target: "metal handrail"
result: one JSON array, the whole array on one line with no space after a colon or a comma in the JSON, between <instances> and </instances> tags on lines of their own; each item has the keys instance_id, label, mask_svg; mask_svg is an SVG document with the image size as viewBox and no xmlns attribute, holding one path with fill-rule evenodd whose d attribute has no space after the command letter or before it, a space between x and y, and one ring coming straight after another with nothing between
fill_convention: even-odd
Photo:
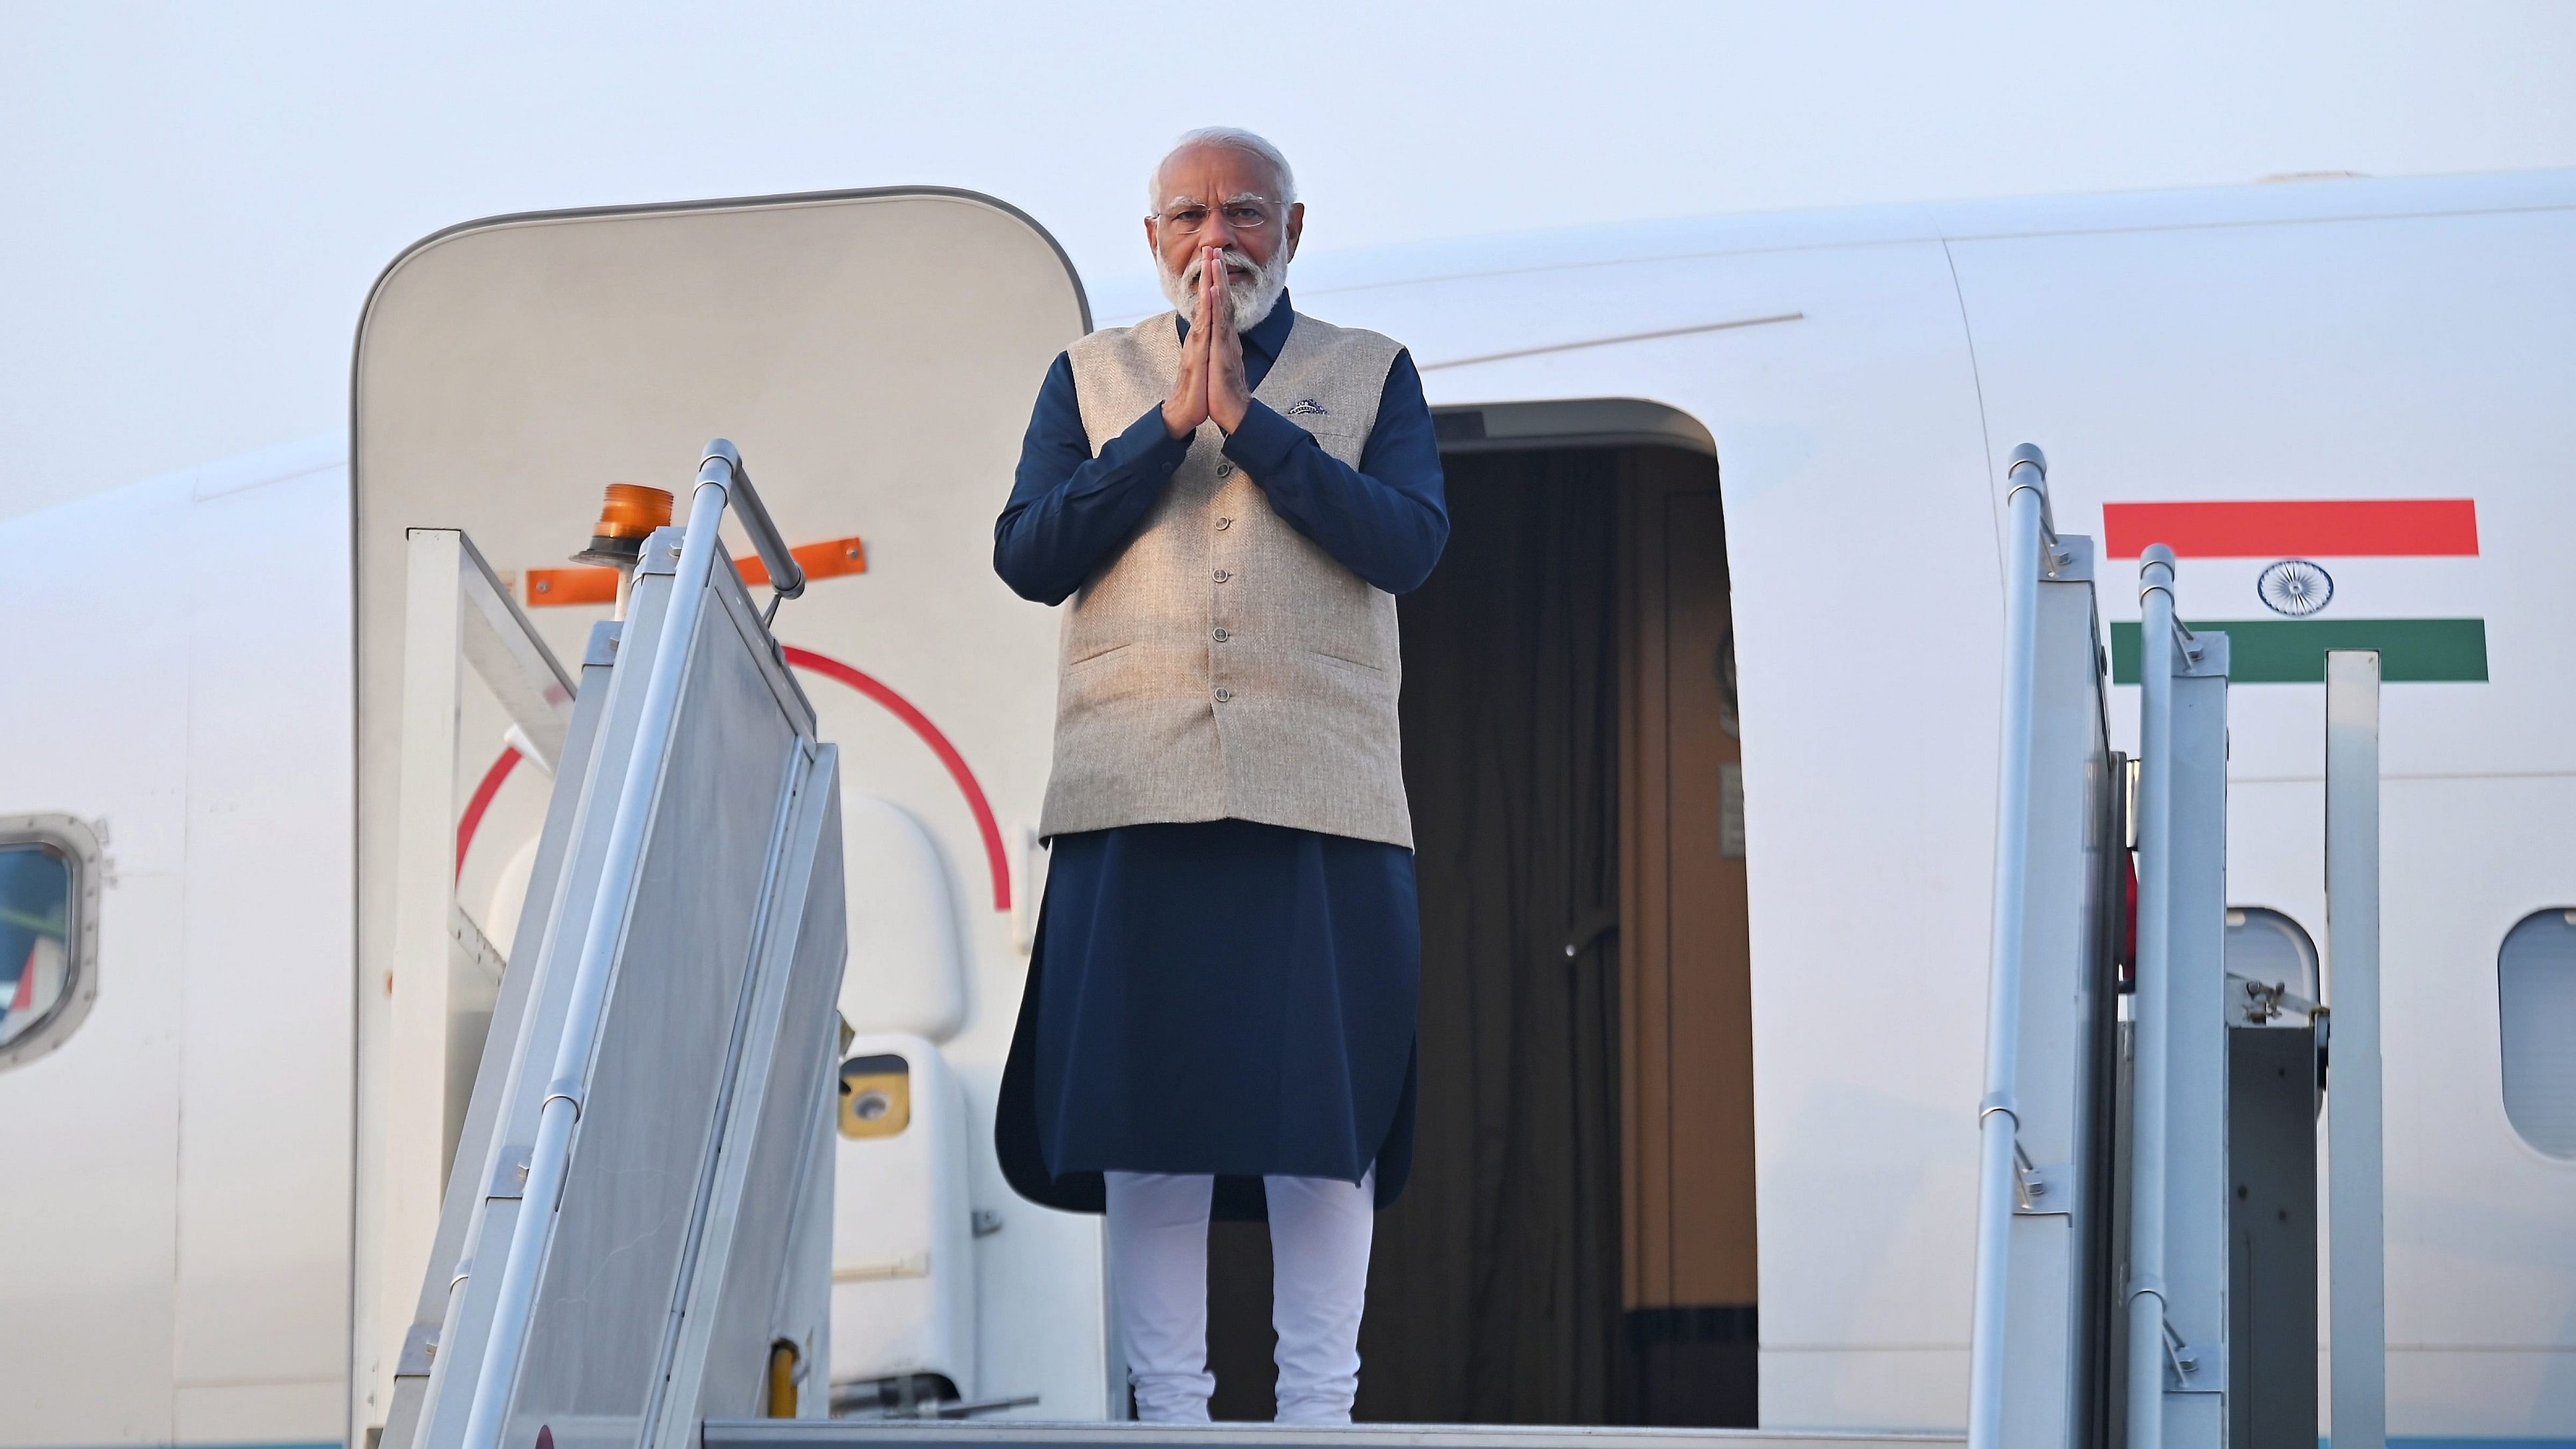
<instances>
[{"instance_id":1,"label":"metal handrail","mask_svg":"<svg viewBox=\"0 0 2576 1449\"><path fill-rule=\"evenodd\" d=\"M2168 1347L2163 1272L2166 1242L2167 1108L2172 951L2174 681L2179 653L2188 646L2176 620L2174 601L2175 555L2167 545L2153 544L2141 553L2141 763L2138 796L2138 886L2132 1151L2129 1226L2127 1449L2162 1449Z\"/></svg>"},{"instance_id":2,"label":"metal handrail","mask_svg":"<svg viewBox=\"0 0 2576 1449\"><path fill-rule=\"evenodd\" d=\"M773 595L764 616L764 623L770 622L781 602L802 596L808 579L756 491L734 444L721 437L707 443L697 483L726 489L770 576Z\"/></svg>"},{"instance_id":3,"label":"metal handrail","mask_svg":"<svg viewBox=\"0 0 2576 1449\"><path fill-rule=\"evenodd\" d=\"M654 796L668 758L688 657L721 544L719 529L731 490L748 486L730 444L717 440L699 474L673 580L671 596L646 682L632 749L623 779L531 1154L521 1211L514 1225L462 1440L463 1449L497 1449L523 1357L547 1239L568 1170L572 1134L579 1117L613 971L613 959L633 905ZM754 539L777 537L764 521Z\"/></svg>"},{"instance_id":4,"label":"metal handrail","mask_svg":"<svg viewBox=\"0 0 2576 1449\"><path fill-rule=\"evenodd\" d=\"M2032 783L2039 583L2057 567L2055 535L2046 494L2046 460L2038 447L2025 443L2013 449L2007 469L2008 549L2005 562L2003 689L1984 1087L1979 1113L1980 1161L1967 1449L1999 1449L2003 1432L2010 1221L2024 1194L2015 1099Z\"/></svg>"},{"instance_id":5,"label":"metal handrail","mask_svg":"<svg viewBox=\"0 0 2576 1449\"><path fill-rule=\"evenodd\" d=\"M2381 659L2376 651L2335 651L2325 653L2326 937L2333 1033L2327 1140L2331 1362L2328 1400L2335 1443L2345 1449L2387 1449L2386 1339L2386 1243L2382 1029L2384 1017L2381 857Z\"/></svg>"}]
</instances>

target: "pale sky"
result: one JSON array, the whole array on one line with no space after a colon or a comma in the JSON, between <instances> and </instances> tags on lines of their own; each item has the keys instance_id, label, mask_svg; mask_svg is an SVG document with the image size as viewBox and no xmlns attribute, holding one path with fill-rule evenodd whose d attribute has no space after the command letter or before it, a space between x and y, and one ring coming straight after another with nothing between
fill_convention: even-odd
<instances>
[{"instance_id":1,"label":"pale sky","mask_svg":"<svg viewBox=\"0 0 2576 1449\"><path fill-rule=\"evenodd\" d=\"M1093 289L1143 277L1142 173L1178 130L1221 122L1259 129L1289 151L1310 209L1306 246L1319 250L1651 217L1880 202L2238 183L2285 172L2440 173L2576 165L2576 4L2559 3L1777 4L1051 3L482 5L1 3L0 433L13 444L0 515L344 426L351 328L376 271L418 236L478 216L517 210L908 183L981 189L1029 211L1062 242Z\"/></svg>"}]
</instances>

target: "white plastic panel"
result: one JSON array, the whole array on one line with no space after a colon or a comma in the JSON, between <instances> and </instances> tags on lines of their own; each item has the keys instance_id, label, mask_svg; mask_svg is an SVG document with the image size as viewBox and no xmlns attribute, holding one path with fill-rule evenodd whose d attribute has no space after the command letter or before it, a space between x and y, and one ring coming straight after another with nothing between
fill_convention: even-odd
<instances>
[{"instance_id":1,"label":"white plastic panel","mask_svg":"<svg viewBox=\"0 0 2576 1449\"><path fill-rule=\"evenodd\" d=\"M837 1174L832 1291L832 1379L836 1384L914 1374L941 1374L970 1399L978 1394L971 1214L965 1191L969 1125L959 1084L933 1043L912 1034L857 1036L843 1052L844 1062L895 1056L908 1066L909 1122L892 1135L857 1138L836 1135Z\"/></svg>"},{"instance_id":2,"label":"white plastic panel","mask_svg":"<svg viewBox=\"0 0 2576 1449\"><path fill-rule=\"evenodd\" d=\"M967 1006L965 963L959 937L959 904L936 840L913 814L883 798L860 795L847 800L848 885L851 908L850 959L840 998L841 1015L862 1034L907 1033L937 1042L949 1038L963 1025Z\"/></svg>"}]
</instances>

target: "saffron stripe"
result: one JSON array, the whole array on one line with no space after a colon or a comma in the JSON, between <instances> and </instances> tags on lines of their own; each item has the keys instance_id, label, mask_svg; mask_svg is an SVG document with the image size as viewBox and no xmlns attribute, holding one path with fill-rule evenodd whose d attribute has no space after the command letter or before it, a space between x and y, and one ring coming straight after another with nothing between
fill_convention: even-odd
<instances>
[{"instance_id":1,"label":"saffron stripe","mask_svg":"<svg viewBox=\"0 0 2576 1449\"><path fill-rule=\"evenodd\" d=\"M2474 500L2458 499L2249 501L2104 504L2104 530L2109 557L2134 558L2149 544L2163 542L2184 558L2255 557L2474 556L2479 553Z\"/></svg>"},{"instance_id":2,"label":"saffron stripe","mask_svg":"<svg viewBox=\"0 0 2576 1449\"><path fill-rule=\"evenodd\" d=\"M2389 682L2485 682L2489 678L2484 620L2466 619L2341 619L2204 621L2188 625L2195 632L2223 632L2229 637L2230 681L2238 684L2322 682L2326 650L2377 649L2382 655L2382 680ZM2118 684L2138 683L2141 651L2141 626L2135 622L2116 622L2110 625L2113 679Z\"/></svg>"}]
</instances>

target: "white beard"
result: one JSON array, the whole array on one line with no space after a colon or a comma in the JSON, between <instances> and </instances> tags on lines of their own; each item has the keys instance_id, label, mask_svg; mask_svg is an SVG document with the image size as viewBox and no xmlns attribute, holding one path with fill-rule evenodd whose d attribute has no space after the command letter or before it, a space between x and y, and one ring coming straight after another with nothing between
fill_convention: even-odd
<instances>
[{"instance_id":1,"label":"white beard","mask_svg":"<svg viewBox=\"0 0 2576 1449\"><path fill-rule=\"evenodd\" d=\"M1244 252L1229 248L1224 255L1230 264L1227 290L1235 329L1240 333L1260 324L1270 314L1286 287L1289 258L1283 249L1266 268L1258 265ZM1196 326L1199 282L1204 267L1196 255L1185 269L1177 274L1157 265L1158 280L1164 294L1173 307ZM1250 274L1240 279L1231 278L1232 267L1240 267Z\"/></svg>"}]
</instances>

